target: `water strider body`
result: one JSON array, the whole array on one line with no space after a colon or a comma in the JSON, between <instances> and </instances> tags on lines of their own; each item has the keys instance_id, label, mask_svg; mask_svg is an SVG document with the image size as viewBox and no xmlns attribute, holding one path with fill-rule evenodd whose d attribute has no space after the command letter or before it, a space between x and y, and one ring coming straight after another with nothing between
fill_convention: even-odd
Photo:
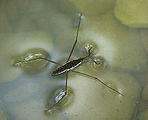
<instances>
[{"instance_id":1,"label":"water strider body","mask_svg":"<svg viewBox=\"0 0 148 120\"><path fill-rule=\"evenodd\" d=\"M86 56L75 60L70 61L63 65L59 67L54 71L53 70L52 75L60 75L61 74L69 71L72 70L80 65L86 61L90 58L91 58L90 54L91 55L90 51L91 49L87 52L90 53Z\"/></svg>"},{"instance_id":2,"label":"water strider body","mask_svg":"<svg viewBox=\"0 0 148 120\"><path fill-rule=\"evenodd\" d=\"M53 70L52 75L58 75L69 71L72 70L77 67L83 63L85 58L78 58L80 59L73 60L67 63L62 66L61 66L54 71Z\"/></svg>"},{"instance_id":3,"label":"water strider body","mask_svg":"<svg viewBox=\"0 0 148 120\"><path fill-rule=\"evenodd\" d=\"M59 63L52 60L47 59L45 58L41 58L31 59L34 60L40 59L45 60L52 63L59 65L61 67L58 67L54 72L53 70L52 75L59 75L63 73L66 73L66 80L65 89L60 92L57 96L56 98L55 96L55 103L48 108L47 109L46 111L48 112L52 111L53 108L60 103L60 102L67 94L68 89L67 88L68 72L71 71L75 73L77 73L86 77L88 77L92 79L94 79L98 81L103 84L103 85L107 87L113 91L123 96L124 96L124 95L115 89L106 84L101 80L96 77L92 76L93 75L86 74L82 72L76 71L73 69L75 68L82 64L82 63L86 62L90 59L92 60L97 64L98 63L94 61L96 60L93 60L93 57L92 58L90 51L91 53L91 49L92 48L88 49L88 55L86 56L75 60L69 61L74 49L77 42L78 36L80 25L82 14L80 14L79 22L77 30L76 38L70 53L66 62L64 65L62 65Z\"/></svg>"}]
</instances>

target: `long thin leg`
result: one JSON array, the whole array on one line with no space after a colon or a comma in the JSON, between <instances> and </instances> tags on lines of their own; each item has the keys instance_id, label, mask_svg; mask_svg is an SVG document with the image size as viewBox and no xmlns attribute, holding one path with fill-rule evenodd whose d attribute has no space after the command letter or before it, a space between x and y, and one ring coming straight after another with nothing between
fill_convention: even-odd
<instances>
[{"instance_id":1,"label":"long thin leg","mask_svg":"<svg viewBox=\"0 0 148 120\"><path fill-rule=\"evenodd\" d=\"M67 59L66 63L69 61L74 49L78 39L79 31L81 20L82 14L80 13L79 21L77 30L76 35L75 41L70 53ZM68 79L68 72L66 72L66 79L65 90L65 94L64 97L67 93L67 89Z\"/></svg>"},{"instance_id":2,"label":"long thin leg","mask_svg":"<svg viewBox=\"0 0 148 120\"><path fill-rule=\"evenodd\" d=\"M70 53L70 54L66 62L68 62L69 61L74 49L78 39L79 31L81 20L82 14L80 13L79 21L76 35L75 41Z\"/></svg>"},{"instance_id":3,"label":"long thin leg","mask_svg":"<svg viewBox=\"0 0 148 120\"><path fill-rule=\"evenodd\" d=\"M77 71L72 70L72 72L73 72L86 76L91 78L97 80L105 86L119 94L123 96L124 96L124 95L115 89L109 86L102 81L96 77L92 76L88 74Z\"/></svg>"},{"instance_id":4,"label":"long thin leg","mask_svg":"<svg viewBox=\"0 0 148 120\"><path fill-rule=\"evenodd\" d=\"M45 58L35 58L33 59L32 59L25 61L26 60L22 61L18 61L21 62L27 62L36 60L40 60L40 59L53 63L57 65L62 66L61 64L52 60ZM18 62L17 61L17 63L18 63Z\"/></svg>"},{"instance_id":5,"label":"long thin leg","mask_svg":"<svg viewBox=\"0 0 148 120\"><path fill-rule=\"evenodd\" d=\"M65 91L67 94L67 82L68 76L68 72L66 72L66 80Z\"/></svg>"},{"instance_id":6,"label":"long thin leg","mask_svg":"<svg viewBox=\"0 0 148 120\"><path fill-rule=\"evenodd\" d=\"M45 58L37 58L35 59L40 59L45 60L49 62L53 63L57 65L61 66L63 65L55 61Z\"/></svg>"}]
</instances>

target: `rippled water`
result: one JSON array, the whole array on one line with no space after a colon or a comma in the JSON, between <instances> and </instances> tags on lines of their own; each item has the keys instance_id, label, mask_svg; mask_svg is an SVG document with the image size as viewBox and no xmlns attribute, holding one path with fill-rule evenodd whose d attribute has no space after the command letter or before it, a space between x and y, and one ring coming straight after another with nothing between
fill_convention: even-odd
<instances>
[{"instance_id":1,"label":"rippled water","mask_svg":"<svg viewBox=\"0 0 148 120\"><path fill-rule=\"evenodd\" d=\"M122 24L114 15L114 10L115 0L106 1L106 0L98 2L98 4L90 3L90 6L87 8L88 3L81 2L77 2L72 0L67 2L58 0L54 1L40 0L33 1L25 0L20 1L16 0L11 1L1 0L0 5L0 77L0 120L65 120L134 120L136 119L145 120L144 115L147 115L148 105L148 97L147 90L148 86L147 47L148 29L139 28L132 28ZM78 41L71 59L75 59L87 55L85 48L88 43L93 45L95 49L94 53L96 57L100 57L105 60L105 66L98 66L91 61L83 64L77 70L97 77L103 81L108 85L121 92L124 96L118 94L104 86L97 81L87 77L74 73L70 73L68 79L69 92L67 96L54 111L53 114L44 112L49 102L53 100L56 91L64 87L65 83L65 75L55 76L51 76L52 71L57 67L57 65L43 61L28 63L21 63L21 65L13 65L18 60L29 58L30 60L30 56L43 56L63 64L66 60L74 43L79 16L77 15L81 10L83 17L81 24Z\"/></svg>"}]
</instances>

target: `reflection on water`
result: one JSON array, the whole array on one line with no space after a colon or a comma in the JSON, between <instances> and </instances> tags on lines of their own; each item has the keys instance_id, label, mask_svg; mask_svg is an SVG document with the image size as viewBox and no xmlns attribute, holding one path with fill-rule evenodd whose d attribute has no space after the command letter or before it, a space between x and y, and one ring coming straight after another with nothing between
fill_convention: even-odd
<instances>
[{"instance_id":1,"label":"reflection on water","mask_svg":"<svg viewBox=\"0 0 148 120\"><path fill-rule=\"evenodd\" d=\"M147 50L148 29L139 29L127 27L128 26L134 27L129 22L126 27L126 22L121 21L117 20L119 16L115 16L113 12L114 6L119 4L115 4L116 0L98 0L95 4L93 1L89 3L89 7L87 8L89 2L83 0L77 1L72 0L62 1L57 0L53 1L41 0L32 1L28 0L22 0L21 2L18 0L11 1L1 0L0 3L0 74L0 118L3 120L59 120L108 120L126 120L135 119L139 115L138 119L143 120L148 110L148 95L146 92L148 87ZM87 52L84 50L88 43L93 45L96 48L94 54L104 59L108 67L102 68L99 66L95 66L92 61L82 65L77 70L97 77L110 86L121 92L125 95L124 97L112 91L95 80L73 73L69 73L68 84L71 90L67 96L56 109L58 109L52 114L44 113L45 106L53 100L54 92L64 87L65 81L65 75L51 77L51 74L57 65L50 63L45 68L45 62L22 64L26 67L16 67L12 66L14 56L17 56L17 60L23 57L23 59L28 58L31 50L36 50L44 57L50 56L50 59L54 60L63 64L66 60L74 43L78 20L78 11L84 13L84 18L82 21L77 45L71 59L85 56ZM139 27L141 24L136 23L137 18L134 22L134 26ZM35 68L41 70L33 72ZM33 55L39 54L33 51ZM119 8L117 5L116 9ZM121 22L125 24L124 26Z\"/></svg>"}]
</instances>

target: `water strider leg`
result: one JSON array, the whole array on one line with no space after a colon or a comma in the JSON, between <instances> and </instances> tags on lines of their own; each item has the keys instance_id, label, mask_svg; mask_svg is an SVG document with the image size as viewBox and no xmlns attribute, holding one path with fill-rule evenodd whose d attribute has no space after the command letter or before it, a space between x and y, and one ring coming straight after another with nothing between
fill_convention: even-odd
<instances>
[{"instance_id":1,"label":"water strider leg","mask_svg":"<svg viewBox=\"0 0 148 120\"><path fill-rule=\"evenodd\" d=\"M72 72L80 74L84 76L89 77L93 79L97 80L105 86L117 93L123 96L124 96L124 95L115 89L109 86L99 79L98 78L88 74L77 71L72 70Z\"/></svg>"},{"instance_id":2,"label":"water strider leg","mask_svg":"<svg viewBox=\"0 0 148 120\"><path fill-rule=\"evenodd\" d=\"M66 72L66 81L65 90L65 94L67 94L67 85L68 87L67 82L68 76L68 72Z\"/></svg>"},{"instance_id":3,"label":"water strider leg","mask_svg":"<svg viewBox=\"0 0 148 120\"><path fill-rule=\"evenodd\" d=\"M81 12L80 14L79 21L77 30L76 35L75 41L72 48L69 56L66 62L68 62L69 61L74 49L76 44L78 40L79 33L80 25L82 16Z\"/></svg>"},{"instance_id":4,"label":"water strider leg","mask_svg":"<svg viewBox=\"0 0 148 120\"><path fill-rule=\"evenodd\" d=\"M76 35L75 41L69 55L67 59L66 63L69 62L71 56L73 52L75 47L78 40L79 31L81 20L82 14L80 13L79 21L77 30ZM62 98L65 96L66 96L67 92L67 88L68 80L68 70L66 73L66 79L65 90L65 94ZM62 100L62 99L61 98L61 100Z\"/></svg>"},{"instance_id":5,"label":"water strider leg","mask_svg":"<svg viewBox=\"0 0 148 120\"><path fill-rule=\"evenodd\" d=\"M60 66L63 66L60 63L54 61L46 58L34 58L34 59L31 59L26 61L26 60L22 61L21 62L29 62L29 61L35 61L35 60L44 60L55 64ZM19 62L20 62L20 61Z\"/></svg>"}]
</instances>

